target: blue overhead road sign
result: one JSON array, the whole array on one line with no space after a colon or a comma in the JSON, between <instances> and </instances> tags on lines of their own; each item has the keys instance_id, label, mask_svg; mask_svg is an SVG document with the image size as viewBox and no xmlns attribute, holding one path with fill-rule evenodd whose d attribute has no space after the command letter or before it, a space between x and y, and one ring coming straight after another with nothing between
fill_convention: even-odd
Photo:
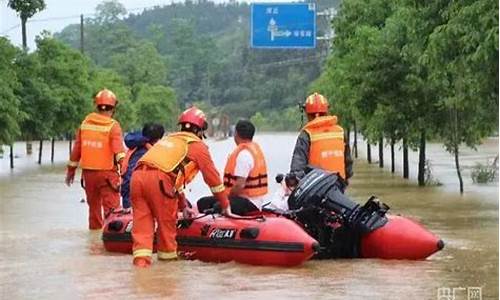
<instances>
[{"instance_id":1,"label":"blue overhead road sign","mask_svg":"<svg viewBox=\"0 0 500 300\"><path fill-rule=\"evenodd\" d=\"M251 6L251 47L258 48L314 48L316 44L316 13L314 3L253 3Z\"/></svg>"}]
</instances>

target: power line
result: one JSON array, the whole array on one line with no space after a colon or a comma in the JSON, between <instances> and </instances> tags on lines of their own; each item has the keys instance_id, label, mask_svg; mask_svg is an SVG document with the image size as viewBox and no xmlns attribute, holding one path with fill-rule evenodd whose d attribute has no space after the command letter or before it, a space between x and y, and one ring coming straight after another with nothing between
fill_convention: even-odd
<instances>
[{"instance_id":1,"label":"power line","mask_svg":"<svg viewBox=\"0 0 500 300\"><path fill-rule=\"evenodd\" d=\"M3 35L19 27L20 27L19 23L18 25L15 25L1 32L0 35Z\"/></svg>"},{"instance_id":2,"label":"power line","mask_svg":"<svg viewBox=\"0 0 500 300\"><path fill-rule=\"evenodd\" d=\"M74 19L80 18L81 14L76 14L78 15L69 15L65 16L55 17L36 19L28 19L26 23L38 23L56 21ZM127 14L132 11L144 10L150 8L161 7L161 5L151 5L153 6L137 7L127 9ZM20 24L11 27L1 32L0 31L0 35L3 35L21 26ZM96 15L95 11L91 13L83 13L84 16L96 16Z\"/></svg>"}]
</instances>

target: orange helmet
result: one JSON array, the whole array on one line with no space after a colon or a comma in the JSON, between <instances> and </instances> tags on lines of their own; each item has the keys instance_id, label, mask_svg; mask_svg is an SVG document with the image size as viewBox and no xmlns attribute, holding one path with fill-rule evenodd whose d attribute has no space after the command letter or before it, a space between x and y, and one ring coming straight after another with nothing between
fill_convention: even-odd
<instances>
[{"instance_id":1,"label":"orange helmet","mask_svg":"<svg viewBox=\"0 0 500 300\"><path fill-rule=\"evenodd\" d=\"M305 110L307 114L322 113L327 113L328 111L329 106L328 101L324 96L320 94L315 92L306 98L305 106Z\"/></svg>"},{"instance_id":2,"label":"orange helmet","mask_svg":"<svg viewBox=\"0 0 500 300\"><path fill-rule=\"evenodd\" d=\"M103 89L97 93L94 99L95 104L99 106L100 105L108 105L114 107L116 106L117 102L117 101L116 97L114 93L107 89Z\"/></svg>"},{"instance_id":3,"label":"orange helmet","mask_svg":"<svg viewBox=\"0 0 500 300\"><path fill-rule=\"evenodd\" d=\"M187 123L194 125L203 130L206 130L208 126L204 112L197 108L198 107L193 106L193 107L186 109L179 117L178 124L182 124Z\"/></svg>"}]
</instances>

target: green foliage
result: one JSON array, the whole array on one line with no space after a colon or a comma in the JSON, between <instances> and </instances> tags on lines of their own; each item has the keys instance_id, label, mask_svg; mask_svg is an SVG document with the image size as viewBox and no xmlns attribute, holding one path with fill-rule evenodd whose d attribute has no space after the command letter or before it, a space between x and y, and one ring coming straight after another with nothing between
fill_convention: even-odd
<instances>
[{"instance_id":1,"label":"green foliage","mask_svg":"<svg viewBox=\"0 0 500 300\"><path fill-rule=\"evenodd\" d=\"M131 87L132 99L137 101L137 96L140 92L141 88L144 84L158 85L166 83L166 76L167 72L165 62L159 55L154 47L152 43L145 43L128 49L125 53L120 53L111 57L111 68L123 77L125 84Z\"/></svg>"},{"instance_id":2,"label":"green foliage","mask_svg":"<svg viewBox=\"0 0 500 300\"><path fill-rule=\"evenodd\" d=\"M27 41L26 24L28 19L38 12L44 10L46 5L44 0L8 0L8 6L12 9L16 11L21 20L21 27L22 37L23 49L27 50Z\"/></svg>"},{"instance_id":3,"label":"green foliage","mask_svg":"<svg viewBox=\"0 0 500 300\"><path fill-rule=\"evenodd\" d=\"M90 91L96 92L106 88L112 91L117 96L118 104L114 118L119 121L123 130L127 131L136 128L141 124L137 124L137 119L135 107L131 99L130 87L124 83L124 79L111 69L106 69L95 67L90 70L91 86Z\"/></svg>"},{"instance_id":4,"label":"green foliage","mask_svg":"<svg viewBox=\"0 0 500 300\"><path fill-rule=\"evenodd\" d=\"M0 145L13 143L20 133L20 128L19 124L25 117L20 108L20 101L15 91L20 85L16 72L14 63L16 58L20 51L12 45L10 43L7 39L0 37L0 74L2 74L0 78Z\"/></svg>"},{"instance_id":5,"label":"green foliage","mask_svg":"<svg viewBox=\"0 0 500 300\"><path fill-rule=\"evenodd\" d=\"M488 183L496 181L498 177L498 155L493 161L492 163L483 164L481 163L476 163L476 164L473 168L471 173L471 177L474 183Z\"/></svg>"},{"instance_id":6,"label":"green foliage","mask_svg":"<svg viewBox=\"0 0 500 300\"><path fill-rule=\"evenodd\" d=\"M25 20L31 18L33 15L42 10L45 9L46 5L44 0L9 0L8 2L8 6L12 9L16 11L21 18Z\"/></svg>"},{"instance_id":7,"label":"green foliage","mask_svg":"<svg viewBox=\"0 0 500 300\"><path fill-rule=\"evenodd\" d=\"M108 1L104 1L98 5L97 5L96 9L96 13L95 22L99 24L112 24L118 22L127 12L125 8L122 4L115 0Z\"/></svg>"},{"instance_id":8,"label":"green foliage","mask_svg":"<svg viewBox=\"0 0 500 300\"><path fill-rule=\"evenodd\" d=\"M447 150L455 154L457 173L461 179L458 159L459 147L463 142L471 148L480 143L482 138L498 130L498 2L487 0L450 1L446 0L417 2L404 0L344 0L333 23L336 36L333 41L334 49L320 77L310 85L310 91L320 91L330 99L333 113L348 121L355 120L369 141L374 142L381 138L397 141L404 138L411 147L418 147L425 154L425 138L440 138ZM423 169L426 155L420 155L419 182Z\"/></svg>"},{"instance_id":9,"label":"green foliage","mask_svg":"<svg viewBox=\"0 0 500 300\"><path fill-rule=\"evenodd\" d=\"M21 101L21 106L27 117L21 123L23 137L28 140L47 137L51 134L55 124L54 122L56 110L59 104L57 99L54 95L49 86L43 79L42 66L37 52L29 54L23 52L18 57L16 61L17 71L20 83L21 83L16 92Z\"/></svg>"},{"instance_id":10,"label":"green foliage","mask_svg":"<svg viewBox=\"0 0 500 300\"><path fill-rule=\"evenodd\" d=\"M40 73L43 80L50 90L51 101L57 103L53 112L54 115L52 133L56 135L64 134L73 131L78 125L85 114L92 110L92 106L91 95L89 77L89 61L80 53L49 36L44 36L36 38L37 48L37 55L41 65Z\"/></svg>"},{"instance_id":11,"label":"green foliage","mask_svg":"<svg viewBox=\"0 0 500 300\"><path fill-rule=\"evenodd\" d=\"M498 2L488 1L469 1L460 5L452 2L443 13L448 22L440 26L430 37L429 47L427 53L429 58L428 63L433 81L438 88L440 99L439 104L443 114L442 119L447 120L439 129L439 133L448 151L463 143L471 147L479 144L482 138L497 129L498 119Z\"/></svg>"},{"instance_id":12,"label":"green foliage","mask_svg":"<svg viewBox=\"0 0 500 300\"><path fill-rule=\"evenodd\" d=\"M174 91L172 89L159 85L149 86L148 84L141 87L136 104L137 110L138 123L143 124L152 120L163 125L167 128L173 129L176 125L179 111Z\"/></svg>"},{"instance_id":13,"label":"green foliage","mask_svg":"<svg viewBox=\"0 0 500 300\"><path fill-rule=\"evenodd\" d=\"M301 118L299 109L296 107L291 107L281 111L271 111L265 115L260 112L258 112L249 119L255 126L258 131L297 131L300 127L300 122Z\"/></svg>"},{"instance_id":14,"label":"green foliage","mask_svg":"<svg viewBox=\"0 0 500 300\"><path fill-rule=\"evenodd\" d=\"M242 117L247 118L262 110L278 110L294 106L305 99L308 84L319 75L325 54L324 44L314 50L261 50L248 48L250 6L244 3L218 4L206 1L186 2L146 10L138 15L132 14L123 19L115 5L100 6L96 18L85 20L85 51L98 66L110 67L126 78L125 83L132 86L132 100L136 100L141 84L171 86L174 90L181 107L197 102L204 102L230 114L233 122ZM79 47L79 35L78 26L71 25L55 36L75 48ZM337 0L318 1L319 9L337 4ZM323 34L327 26L326 22L319 22L319 34ZM145 70L150 79L142 80ZM164 72L157 76L154 72ZM153 78L163 78L159 81ZM157 52L152 51L154 46Z\"/></svg>"}]
</instances>

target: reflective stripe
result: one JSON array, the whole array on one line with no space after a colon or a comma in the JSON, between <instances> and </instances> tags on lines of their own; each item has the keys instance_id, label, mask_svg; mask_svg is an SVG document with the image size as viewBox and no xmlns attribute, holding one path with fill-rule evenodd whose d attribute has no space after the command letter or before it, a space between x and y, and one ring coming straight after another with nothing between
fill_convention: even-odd
<instances>
[{"instance_id":1,"label":"reflective stripe","mask_svg":"<svg viewBox=\"0 0 500 300\"><path fill-rule=\"evenodd\" d=\"M262 196L268 193L267 174L267 168L264 156L260 147L257 143L251 142L247 142L243 143L240 143L237 147L231 154L228 159L224 171L224 184L227 189L232 189L239 177L235 175L237 160L239 155L243 150L248 151L251 155L254 165L245 178L244 188L238 192L239 196L250 197Z\"/></svg>"},{"instance_id":2,"label":"reflective stripe","mask_svg":"<svg viewBox=\"0 0 500 300\"><path fill-rule=\"evenodd\" d=\"M138 249L133 251L133 257L151 257L152 255L152 250L150 249Z\"/></svg>"},{"instance_id":3,"label":"reflective stripe","mask_svg":"<svg viewBox=\"0 0 500 300\"><path fill-rule=\"evenodd\" d=\"M179 256L177 256L177 252L175 251L170 252L166 252L158 251L158 259L165 260L170 260L175 259Z\"/></svg>"},{"instance_id":4,"label":"reflective stripe","mask_svg":"<svg viewBox=\"0 0 500 300\"><path fill-rule=\"evenodd\" d=\"M344 137L344 136L343 132L327 132L325 133L315 133L310 135L310 137L311 141L315 141L327 139L343 139Z\"/></svg>"},{"instance_id":5,"label":"reflective stripe","mask_svg":"<svg viewBox=\"0 0 500 300\"><path fill-rule=\"evenodd\" d=\"M225 189L224 185L222 184L214 187L210 187L211 192L214 193L219 193L224 191Z\"/></svg>"},{"instance_id":6,"label":"reflective stripe","mask_svg":"<svg viewBox=\"0 0 500 300\"><path fill-rule=\"evenodd\" d=\"M100 125L82 124L80 127L81 130L88 130L100 132L109 132L112 128L114 124L114 121L111 125L105 126Z\"/></svg>"},{"instance_id":7,"label":"reflective stripe","mask_svg":"<svg viewBox=\"0 0 500 300\"><path fill-rule=\"evenodd\" d=\"M254 189L268 186L267 178L267 174L260 174L260 175L252 177L247 177L246 179L244 188L247 189ZM230 174L224 174L224 183L225 187L230 188L234 186L234 182L239 178Z\"/></svg>"},{"instance_id":8,"label":"reflective stripe","mask_svg":"<svg viewBox=\"0 0 500 300\"><path fill-rule=\"evenodd\" d=\"M77 160L76 162L74 161L69 160L67 165L71 167L78 167L79 162Z\"/></svg>"},{"instance_id":9,"label":"reflective stripe","mask_svg":"<svg viewBox=\"0 0 500 300\"><path fill-rule=\"evenodd\" d=\"M125 158L126 154L124 152L120 152L120 153L115 154L115 157L116 161L120 161L121 159Z\"/></svg>"}]
</instances>

